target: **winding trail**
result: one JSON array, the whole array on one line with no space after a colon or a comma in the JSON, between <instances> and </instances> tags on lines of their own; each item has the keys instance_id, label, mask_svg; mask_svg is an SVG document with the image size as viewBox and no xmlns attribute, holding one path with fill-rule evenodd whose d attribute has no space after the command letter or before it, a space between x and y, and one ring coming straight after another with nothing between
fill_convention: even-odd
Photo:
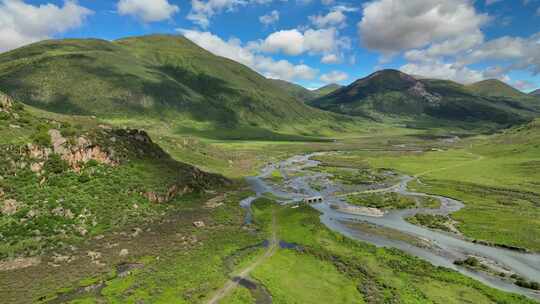
<instances>
[{"instance_id":1,"label":"winding trail","mask_svg":"<svg viewBox=\"0 0 540 304\"><path fill-rule=\"evenodd\" d=\"M223 287L216 291L214 295L207 303L210 304L218 304L220 300L224 298L228 295L238 287L242 279L247 279L250 273L256 268L263 263L269 258L273 256L277 251L279 247L277 232L277 221L276 217L275 212L273 212L272 219L271 236L268 247L264 254L259 257L252 263L243 269L241 271L228 281L227 281Z\"/></svg>"}]
</instances>

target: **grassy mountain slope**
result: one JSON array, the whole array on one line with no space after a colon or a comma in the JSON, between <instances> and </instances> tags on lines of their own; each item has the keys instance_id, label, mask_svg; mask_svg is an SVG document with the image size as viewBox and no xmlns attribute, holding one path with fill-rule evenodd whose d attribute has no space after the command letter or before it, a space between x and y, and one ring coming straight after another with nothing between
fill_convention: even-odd
<instances>
[{"instance_id":1,"label":"grassy mountain slope","mask_svg":"<svg viewBox=\"0 0 540 304\"><path fill-rule=\"evenodd\" d=\"M536 96L540 96L540 89L539 89L537 90L536 90L530 93L529 95Z\"/></svg>"},{"instance_id":2,"label":"grassy mountain slope","mask_svg":"<svg viewBox=\"0 0 540 304\"><path fill-rule=\"evenodd\" d=\"M306 106L278 88L269 80L238 63L209 53L183 37L177 36L160 36L156 35L123 39L111 42L102 40L54 40L37 43L0 55L0 88L24 103L55 112L114 118L152 118L176 122L183 121L175 128L187 130L193 129L218 130L251 129L262 129L296 134L307 133L340 125L336 116Z\"/></svg>"},{"instance_id":3,"label":"grassy mountain slope","mask_svg":"<svg viewBox=\"0 0 540 304\"><path fill-rule=\"evenodd\" d=\"M327 85L322 87L318 89L313 91L317 97L321 97L329 94L341 88L342 88L342 86L338 84L329 84Z\"/></svg>"},{"instance_id":4,"label":"grassy mountain slope","mask_svg":"<svg viewBox=\"0 0 540 304\"><path fill-rule=\"evenodd\" d=\"M499 80L493 79L481 81L467 86L466 87L469 91L478 96L489 98L492 102L508 105L515 108L526 107L534 110L540 113L540 100L534 96L526 94Z\"/></svg>"},{"instance_id":5,"label":"grassy mountain slope","mask_svg":"<svg viewBox=\"0 0 540 304\"><path fill-rule=\"evenodd\" d=\"M395 70L383 70L355 82L328 95L315 100L309 103L319 108L339 113L375 118L379 120L394 119L416 126L429 126L442 123L452 125L458 122L467 127L474 125L481 127L490 126L504 126L524 122L537 115L536 110L533 106L515 99L500 99L471 93L466 87L450 81L438 80L418 80L411 76Z\"/></svg>"},{"instance_id":6,"label":"grassy mountain slope","mask_svg":"<svg viewBox=\"0 0 540 304\"><path fill-rule=\"evenodd\" d=\"M521 97L526 96L526 94L499 80L495 79L488 79L465 86L473 92L480 95L495 97L512 97L517 98Z\"/></svg>"},{"instance_id":7,"label":"grassy mountain slope","mask_svg":"<svg viewBox=\"0 0 540 304\"><path fill-rule=\"evenodd\" d=\"M278 88L286 92L294 97L299 100L304 102L308 102L320 97L327 95L341 88L342 86L338 84L329 84L315 90L311 90L307 89L302 86L296 84L281 80L277 79L270 79Z\"/></svg>"},{"instance_id":8,"label":"grassy mountain slope","mask_svg":"<svg viewBox=\"0 0 540 304\"><path fill-rule=\"evenodd\" d=\"M88 128L71 125L65 122L39 118L26 111L23 106L0 92L0 259L24 255L38 255L49 250L71 245L115 228L142 221L148 221L182 202L191 201L204 194L205 190L218 189L228 183L223 177L203 172L194 167L173 160L142 131L101 127Z\"/></svg>"},{"instance_id":9,"label":"grassy mountain slope","mask_svg":"<svg viewBox=\"0 0 540 304\"><path fill-rule=\"evenodd\" d=\"M297 100L301 100L302 102L306 102L311 100L319 96L314 92L307 89L302 86L282 80L276 79L271 79L269 80L275 84L279 89L284 91L296 98Z\"/></svg>"}]
</instances>

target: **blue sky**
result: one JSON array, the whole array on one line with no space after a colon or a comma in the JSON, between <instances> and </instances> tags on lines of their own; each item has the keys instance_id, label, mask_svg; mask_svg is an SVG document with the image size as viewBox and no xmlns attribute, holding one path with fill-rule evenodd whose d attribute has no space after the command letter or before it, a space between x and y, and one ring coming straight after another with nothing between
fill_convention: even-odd
<instances>
[{"instance_id":1,"label":"blue sky","mask_svg":"<svg viewBox=\"0 0 540 304\"><path fill-rule=\"evenodd\" d=\"M243 63L268 77L285 79L312 88L333 82L346 84L382 68L395 68L411 74L427 77L444 78L467 83L489 78L498 78L527 92L540 87L540 0L376 0L364 1L314 0L88 0L71 1L55 0L0 0L0 51L6 51L32 42L50 38L99 38L112 40L128 36L158 33L182 34L210 51Z\"/></svg>"}]
</instances>

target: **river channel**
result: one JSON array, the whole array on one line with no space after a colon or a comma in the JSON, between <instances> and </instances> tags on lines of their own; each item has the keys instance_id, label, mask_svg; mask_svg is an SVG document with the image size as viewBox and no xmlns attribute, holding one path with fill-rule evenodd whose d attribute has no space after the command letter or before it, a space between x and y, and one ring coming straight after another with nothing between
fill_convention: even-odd
<instances>
[{"instance_id":1,"label":"river channel","mask_svg":"<svg viewBox=\"0 0 540 304\"><path fill-rule=\"evenodd\" d=\"M428 261L434 265L454 269L487 285L501 290L521 294L540 301L540 293L516 286L513 282L485 272L475 271L455 265L453 261L471 256L478 257L497 267L508 270L530 280L540 281L540 255L487 246L471 242L450 233L439 232L409 223L404 219L418 213L426 213L446 215L464 208L463 202L449 198L422 193L410 192L406 186L415 178L407 176L400 177L399 182L386 190L409 196L437 198L441 203L440 209L407 209L386 212L383 216L374 216L366 214L344 212L334 207L339 206L348 207L346 201L338 195L342 189L340 185L330 179L328 174L316 172L308 169L319 165L320 162L310 159L321 152L307 155L298 155L278 163L270 164L262 169L259 175L247 179L252 189L257 195L241 201L241 205L248 208L253 200L267 192L283 199L282 204L295 204L307 197L322 196L325 201L311 206L321 212L320 221L330 229L351 238L373 244L380 247L389 247L396 248ZM419 246L413 243L365 232L355 228L355 223L368 223L377 227L395 230L431 245L429 246ZM275 184L266 179L276 170L280 170L285 179L282 184ZM311 186L315 180L325 187L315 189ZM245 221L252 220L249 212Z\"/></svg>"}]
</instances>

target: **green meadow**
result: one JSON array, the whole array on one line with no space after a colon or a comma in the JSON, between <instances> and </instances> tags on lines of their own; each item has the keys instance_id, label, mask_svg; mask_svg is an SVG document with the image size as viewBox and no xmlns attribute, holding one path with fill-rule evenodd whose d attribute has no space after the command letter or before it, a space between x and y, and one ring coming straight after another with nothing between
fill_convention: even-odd
<instances>
[{"instance_id":1,"label":"green meadow","mask_svg":"<svg viewBox=\"0 0 540 304\"><path fill-rule=\"evenodd\" d=\"M363 170L367 166L376 169L392 169L405 174L418 177L419 182L410 184L412 189L459 199L465 203L465 208L450 216L458 222L458 227L467 237L500 245L506 245L540 251L540 221L540 189L539 185L540 175L540 133L539 122L535 121L527 125L516 128L491 136L482 136L463 139L451 148L440 147L429 149L425 152L413 151L351 151L346 153L318 158L329 164L345 163Z\"/></svg>"},{"instance_id":2,"label":"green meadow","mask_svg":"<svg viewBox=\"0 0 540 304\"><path fill-rule=\"evenodd\" d=\"M281 249L269 260L254 271L253 277L264 284L277 303L327 303L331 302L348 303L465 303L471 301L475 303L534 303L523 297L504 293L487 287L454 271L436 267L419 259L403 253L398 250L378 248L368 244L351 240L329 230L320 223L318 212L306 206L295 209L274 205L271 201L262 199L254 203L255 221L269 232L270 218L275 213L278 225L278 235L281 240L296 244L298 249Z\"/></svg>"}]
</instances>

